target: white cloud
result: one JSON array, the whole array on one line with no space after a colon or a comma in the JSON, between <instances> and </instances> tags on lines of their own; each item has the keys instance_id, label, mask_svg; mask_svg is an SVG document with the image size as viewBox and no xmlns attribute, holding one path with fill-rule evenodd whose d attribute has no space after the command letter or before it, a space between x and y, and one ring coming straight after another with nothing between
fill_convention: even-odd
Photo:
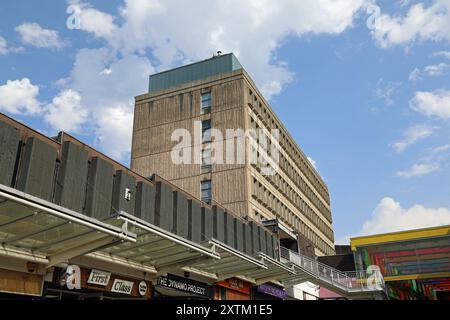
<instances>
[{"instance_id":1,"label":"white cloud","mask_svg":"<svg viewBox=\"0 0 450 320\"><path fill-rule=\"evenodd\" d=\"M97 114L96 118L98 122L98 126L96 130L97 138L96 142L103 150L107 151L108 156L110 156L116 159L123 160L128 156L131 149L132 130L133 120L133 113L129 105L120 106L119 104L108 108L104 108L101 113Z\"/></svg>"},{"instance_id":2,"label":"white cloud","mask_svg":"<svg viewBox=\"0 0 450 320\"><path fill-rule=\"evenodd\" d=\"M431 77L439 76L443 74L444 74L445 70L450 67L450 64L444 63L438 63L440 64L426 66L422 71L418 68L416 68L410 73L409 78L410 81L415 81L422 80L423 76L427 75Z\"/></svg>"},{"instance_id":3,"label":"white cloud","mask_svg":"<svg viewBox=\"0 0 450 320\"><path fill-rule=\"evenodd\" d=\"M285 64L276 57L275 52L287 35L302 36L308 34L338 34L351 27L356 14L365 4L367 0L307 0L303 1L289 0L283 2L264 0L199 1L191 2L175 0L126 0L119 12L120 18L115 18L86 5L81 5L82 28L104 38L112 49L116 49L125 54L146 52L149 48L160 63L159 70L177 65L189 61L194 61L207 58L218 50L235 53L253 77L267 98L280 92L285 84L292 80L293 75ZM86 25L102 20L101 27L87 28ZM83 12L91 9L90 17ZM94 16L103 16L100 20ZM93 14L94 9L98 14Z\"/></svg>"},{"instance_id":4,"label":"white cloud","mask_svg":"<svg viewBox=\"0 0 450 320\"><path fill-rule=\"evenodd\" d=\"M444 152L450 150L450 144L445 144L447 145L444 145L437 147L432 150L432 155L436 155L436 154Z\"/></svg>"},{"instance_id":5,"label":"white cloud","mask_svg":"<svg viewBox=\"0 0 450 320\"><path fill-rule=\"evenodd\" d=\"M396 173L397 176L408 179L409 178L424 176L436 171L439 169L439 165L435 164L428 163L424 163L422 164L415 164L409 169L405 171L400 171Z\"/></svg>"},{"instance_id":6,"label":"white cloud","mask_svg":"<svg viewBox=\"0 0 450 320\"><path fill-rule=\"evenodd\" d=\"M428 74L430 76L438 76L443 74L445 70L446 69L450 67L450 64L442 63L440 63L436 65L430 65L425 67L424 72Z\"/></svg>"},{"instance_id":7,"label":"white cloud","mask_svg":"<svg viewBox=\"0 0 450 320\"><path fill-rule=\"evenodd\" d=\"M432 127L428 125L424 124L415 125L406 130L404 134L404 138L400 141L393 144L393 148L394 148L396 152L403 152L406 148L420 140L424 139L432 135L438 128L436 127Z\"/></svg>"},{"instance_id":8,"label":"white cloud","mask_svg":"<svg viewBox=\"0 0 450 320\"><path fill-rule=\"evenodd\" d=\"M309 157L307 157L308 160L317 171L316 161Z\"/></svg>"},{"instance_id":9,"label":"white cloud","mask_svg":"<svg viewBox=\"0 0 450 320\"><path fill-rule=\"evenodd\" d=\"M378 82L378 87L375 91L375 96L379 99L383 100L386 106L390 106L394 104L394 96L400 87L402 83L398 82L389 81L386 85L384 80L380 79Z\"/></svg>"},{"instance_id":10,"label":"white cloud","mask_svg":"<svg viewBox=\"0 0 450 320\"><path fill-rule=\"evenodd\" d=\"M118 160L128 160L128 156L131 149L131 139L133 122L134 102L134 96L144 93L148 90L148 75L155 72L147 58L131 54L119 58L110 50L106 48L100 49L81 49L76 56L74 66L69 76L63 83L65 89L70 89L78 93L81 97L84 110L89 113L89 125L95 133L96 137L95 145L109 155Z\"/></svg>"},{"instance_id":11,"label":"white cloud","mask_svg":"<svg viewBox=\"0 0 450 320\"><path fill-rule=\"evenodd\" d=\"M79 132L81 129L81 125L87 120L88 114L87 110L81 105L81 97L78 92L68 89L69 90L64 90L57 96L53 100L46 108L45 120L56 129L59 130L71 132Z\"/></svg>"},{"instance_id":12,"label":"white cloud","mask_svg":"<svg viewBox=\"0 0 450 320\"><path fill-rule=\"evenodd\" d=\"M372 33L374 38L380 46L384 48L396 45L405 44L410 44L419 41L431 40L434 41L450 41L450 0L434 0L428 7L421 3L412 5L409 9L405 16L391 16L387 14L382 15L378 20Z\"/></svg>"},{"instance_id":13,"label":"white cloud","mask_svg":"<svg viewBox=\"0 0 450 320\"><path fill-rule=\"evenodd\" d=\"M450 51L440 51L436 52L432 55L442 57L449 59L450 59Z\"/></svg>"},{"instance_id":14,"label":"white cloud","mask_svg":"<svg viewBox=\"0 0 450 320\"><path fill-rule=\"evenodd\" d=\"M446 225L450 225L450 209L446 208L428 208L422 205L417 204L412 206L411 208L404 208L392 198L387 197L382 199L372 214L371 218L363 224L360 234L363 235L368 235L399 231L415 229Z\"/></svg>"},{"instance_id":15,"label":"white cloud","mask_svg":"<svg viewBox=\"0 0 450 320\"><path fill-rule=\"evenodd\" d=\"M1 110L15 114L34 114L40 111L41 107L37 97L39 93L39 88L37 85L33 85L28 78L24 78L20 80L8 80L5 84L0 86L0 110Z\"/></svg>"},{"instance_id":16,"label":"white cloud","mask_svg":"<svg viewBox=\"0 0 450 320\"><path fill-rule=\"evenodd\" d=\"M410 108L415 111L423 114L430 117L436 117L446 119L450 119L450 92L442 89L431 92L416 92L414 98L410 102Z\"/></svg>"},{"instance_id":17,"label":"white cloud","mask_svg":"<svg viewBox=\"0 0 450 320\"><path fill-rule=\"evenodd\" d=\"M9 45L7 41L2 37L0 35L0 55L6 55L12 52L15 53L23 51L23 48L21 47L16 47Z\"/></svg>"},{"instance_id":18,"label":"white cloud","mask_svg":"<svg viewBox=\"0 0 450 320\"><path fill-rule=\"evenodd\" d=\"M59 38L59 35L57 31L43 28L37 23L25 23L14 28L19 34L23 43L29 45L39 48L43 48L60 49L66 46L68 44Z\"/></svg>"},{"instance_id":19,"label":"white cloud","mask_svg":"<svg viewBox=\"0 0 450 320\"><path fill-rule=\"evenodd\" d=\"M421 72L421 70L417 68L416 68L410 73L409 78L409 80L412 81L417 81L422 79Z\"/></svg>"},{"instance_id":20,"label":"white cloud","mask_svg":"<svg viewBox=\"0 0 450 320\"><path fill-rule=\"evenodd\" d=\"M5 55L9 53L9 49L6 41L3 37L0 36L0 55Z\"/></svg>"},{"instance_id":21,"label":"white cloud","mask_svg":"<svg viewBox=\"0 0 450 320\"><path fill-rule=\"evenodd\" d=\"M79 0L71 1L69 3L77 7L77 17L79 20L79 25L80 29L94 34L97 38L104 37L111 37L117 28L114 22L114 17L111 15L100 11L93 8L90 4L83 2Z\"/></svg>"}]
</instances>

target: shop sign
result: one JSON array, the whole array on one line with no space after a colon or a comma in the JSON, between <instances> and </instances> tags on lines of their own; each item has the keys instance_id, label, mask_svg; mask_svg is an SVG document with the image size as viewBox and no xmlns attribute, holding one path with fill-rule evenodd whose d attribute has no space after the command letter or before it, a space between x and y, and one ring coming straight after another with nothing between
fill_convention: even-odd
<instances>
[{"instance_id":1,"label":"shop sign","mask_svg":"<svg viewBox=\"0 0 450 320\"><path fill-rule=\"evenodd\" d=\"M162 287L173 289L202 296L209 297L211 296L211 286L200 282L189 279L184 278L169 274L169 275L158 278L157 284Z\"/></svg>"},{"instance_id":2,"label":"shop sign","mask_svg":"<svg viewBox=\"0 0 450 320\"><path fill-rule=\"evenodd\" d=\"M112 286L111 291L112 292L113 292L130 295L131 294L134 283L133 282L119 279L115 279Z\"/></svg>"},{"instance_id":3,"label":"shop sign","mask_svg":"<svg viewBox=\"0 0 450 320\"><path fill-rule=\"evenodd\" d=\"M138 286L138 291L141 296L145 296L147 292L147 283L145 281L141 281Z\"/></svg>"},{"instance_id":4,"label":"shop sign","mask_svg":"<svg viewBox=\"0 0 450 320\"><path fill-rule=\"evenodd\" d=\"M257 291L261 293L273 296L281 299L285 299L286 298L286 294L284 290L280 288L268 284L264 284L257 287Z\"/></svg>"},{"instance_id":5,"label":"shop sign","mask_svg":"<svg viewBox=\"0 0 450 320\"><path fill-rule=\"evenodd\" d=\"M109 282L111 275L111 273L98 270L92 269L88 278L87 283L102 286L107 286Z\"/></svg>"},{"instance_id":6,"label":"shop sign","mask_svg":"<svg viewBox=\"0 0 450 320\"><path fill-rule=\"evenodd\" d=\"M250 285L245 282L242 280L235 278L230 278L230 279L220 282L219 282L215 284L232 290L233 290L246 294L250 294Z\"/></svg>"}]
</instances>

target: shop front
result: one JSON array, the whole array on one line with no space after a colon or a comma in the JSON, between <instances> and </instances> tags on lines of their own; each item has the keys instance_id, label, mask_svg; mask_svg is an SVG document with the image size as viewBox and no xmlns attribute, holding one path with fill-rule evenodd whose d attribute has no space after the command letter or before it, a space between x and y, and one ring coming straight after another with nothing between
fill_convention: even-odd
<instances>
[{"instance_id":1,"label":"shop front","mask_svg":"<svg viewBox=\"0 0 450 320\"><path fill-rule=\"evenodd\" d=\"M154 288L154 294L153 299L160 300L174 299L193 300L208 300L212 299L212 295L213 289L209 284L205 283L192 279L171 274L167 274L166 276L162 276L157 279L157 282Z\"/></svg>"},{"instance_id":2,"label":"shop front","mask_svg":"<svg viewBox=\"0 0 450 320\"><path fill-rule=\"evenodd\" d=\"M286 294L285 290L281 287L270 284L263 284L252 288L252 300L285 300L286 298Z\"/></svg>"},{"instance_id":3,"label":"shop front","mask_svg":"<svg viewBox=\"0 0 450 320\"><path fill-rule=\"evenodd\" d=\"M150 299L152 295L151 291L152 287L150 282L140 279L135 279L123 276L106 271L70 265L66 268L55 268L52 281L45 283L43 298L50 300L118 300L138 299L145 300Z\"/></svg>"},{"instance_id":4,"label":"shop front","mask_svg":"<svg viewBox=\"0 0 450 320\"><path fill-rule=\"evenodd\" d=\"M215 285L215 291L214 300L250 300L250 295L251 287L250 283L237 278L231 278L224 281L218 282Z\"/></svg>"}]
</instances>

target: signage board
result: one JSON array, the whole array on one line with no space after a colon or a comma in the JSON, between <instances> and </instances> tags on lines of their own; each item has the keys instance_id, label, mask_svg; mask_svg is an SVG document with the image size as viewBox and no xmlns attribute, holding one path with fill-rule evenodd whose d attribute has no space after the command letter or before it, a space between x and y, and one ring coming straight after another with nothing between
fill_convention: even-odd
<instances>
[{"instance_id":1,"label":"signage board","mask_svg":"<svg viewBox=\"0 0 450 320\"><path fill-rule=\"evenodd\" d=\"M87 283L102 286L107 286L109 282L111 275L111 273L98 270L94 269L92 269L90 273L88 280L87 278Z\"/></svg>"},{"instance_id":2,"label":"signage board","mask_svg":"<svg viewBox=\"0 0 450 320\"><path fill-rule=\"evenodd\" d=\"M169 275L160 277L157 281L157 285L163 287L185 292L205 297L211 297L212 291L212 287L206 284L190 279L183 278L175 275L167 274Z\"/></svg>"},{"instance_id":3,"label":"signage board","mask_svg":"<svg viewBox=\"0 0 450 320\"><path fill-rule=\"evenodd\" d=\"M134 283L134 282L124 280L116 278L113 283L111 290L111 292L119 293L124 294L130 295L132 291Z\"/></svg>"}]
</instances>

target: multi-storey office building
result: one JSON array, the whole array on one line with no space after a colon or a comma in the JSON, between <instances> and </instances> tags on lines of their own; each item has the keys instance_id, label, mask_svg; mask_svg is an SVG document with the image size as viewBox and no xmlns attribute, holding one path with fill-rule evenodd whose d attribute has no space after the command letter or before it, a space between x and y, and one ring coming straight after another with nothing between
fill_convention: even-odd
<instances>
[{"instance_id":1,"label":"multi-storey office building","mask_svg":"<svg viewBox=\"0 0 450 320\"><path fill-rule=\"evenodd\" d=\"M233 54L226 54L150 76L149 92L136 97L131 166L133 170L145 176L156 173L188 192L200 197L206 202L217 202L234 212L261 221L277 219L290 231L308 239L314 247L315 255L329 255L334 253L334 240L329 192L325 183L273 111L250 77ZM268 140L268 146L263 151L255 145L261 144L261 135L244 134L250 130L265 130L266 134L275 130L279 133L276 140ZM245 162L240 162L239 139L243 135ZM181 166L173 157L173 153L189 155ZM223 144L223 155L211 146L212 142ZM269 164L276 174L267 174L264 170ZM201 151L200 161L196 161L195 149ZM222 135L211 135L211 128L218 130ZM227 130L234 130L234 135L227 135ZM260 161L250 161L255 154ZM191 137L183 140L182 135Z\"/></svg>"}]
</instances>

